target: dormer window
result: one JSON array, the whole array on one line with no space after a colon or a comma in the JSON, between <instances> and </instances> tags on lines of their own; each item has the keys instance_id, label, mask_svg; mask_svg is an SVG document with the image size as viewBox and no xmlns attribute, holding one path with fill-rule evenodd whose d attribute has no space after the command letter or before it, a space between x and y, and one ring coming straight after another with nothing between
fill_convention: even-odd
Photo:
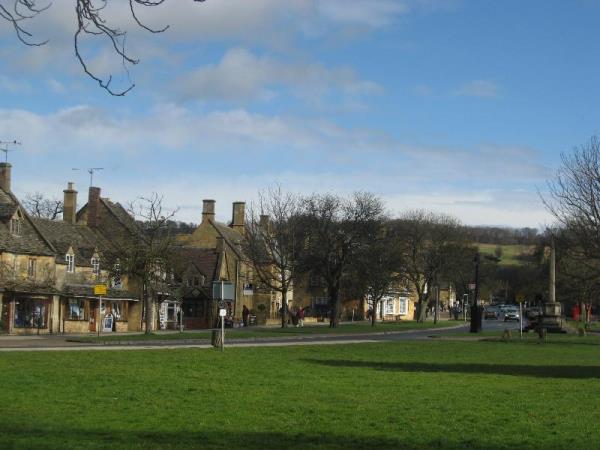
<instances>
[{"instance_id":1,"label":"dormer window","mask_svg":"<svg viewBox=\"0 0 600 450\"><path fill-rule=\"evenodd\" d=\"M66 254L65 259L67 267L67 273L74 273L75 271L75 258L74 254Z\"/></svg>"},{"instance_id":2,"label":"dormer window","mask_svg":"<svg viewBox=\"0 0 600 450\"><path fill-rule=\"evenodd\" d=\"M100 275L100 260L98 256L93 256L91 259L91 260L92 273L95 275Z\"/></svg>"},{"instance_id":3,"label":"dormer window","mask_svg":"<svg viewBox=\"0 0 600 450\"><path fill-rule=\"evenodd\" d=\"M11 234L18 236L21 234L21 220L16 217L10 220L10 230Z\"/></svg>"}]
</instances>

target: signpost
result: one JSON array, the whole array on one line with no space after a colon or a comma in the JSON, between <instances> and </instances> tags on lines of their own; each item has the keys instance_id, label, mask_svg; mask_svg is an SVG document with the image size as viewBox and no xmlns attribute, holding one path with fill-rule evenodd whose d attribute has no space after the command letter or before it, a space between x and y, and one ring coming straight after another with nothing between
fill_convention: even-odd
<instances>
[{"instance_id":1,"label":"signpost","mask_svg":"<svg viewBox=\"0 0 600 450\"><path fill-rule=\"evenodd\" d=\"M232 282L222 281L215 281L213 284L213 299L218 299L219 317L221 325L221 339L220 346L222 352L224 349L224 336L225 318L227 314L227 300L231 301L235 301L235 286ZM216 330L214 330L215 334L216 339Z\"/></svg>"},{"instance_id":2,"label":"signpost","mask_svg":"<svg viewBox=\"0 0 600 450\"><path fill-rule=\"evenodd\" d=\"M100 328L104 326L102 315L102 297L107 295L107 284L98 284L94 286L94 295L98 297L98 320L96 325L97 331L98 336L100 336ZM111 324L112 326L112 321Z\"/></svg>"},{"instance_id":3,"label":"signpost","mask_svg":"<svg viewBox=\"0 0 600 450\"><path fill-rule=\"evenodd\" d=\"M524 338L523 337L523 310L522 306L524 301L525 300L523 295L521 294L517 296L517 300L519 304L519 311L520 331L520 339Z\"/></svg>"}]
</instances>

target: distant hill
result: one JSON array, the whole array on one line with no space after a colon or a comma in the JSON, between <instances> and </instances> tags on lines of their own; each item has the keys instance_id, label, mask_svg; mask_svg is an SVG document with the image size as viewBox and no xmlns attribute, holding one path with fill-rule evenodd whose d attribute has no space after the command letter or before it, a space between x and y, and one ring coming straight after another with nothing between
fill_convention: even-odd
<instances>
[{"instance_id":1,"label":"distant hill","mask_svg":"<svg viewBox=\"0 0 600 450\"><path fill-rule=\"evenodd\" d=\"M499 227L467 226L466 228L472 242L484 244L509 245L536 245L540 237L538 230L534 228L519 228Z\"/></svg>"},{"instance_id":2,"label":"distant hill","mask_svg":"<svg viewBox=\"0 0 600 450\"><path fill-rule=\"evenodd\" d=\"M527 260L531 258L536 247L535 245L521 245L517 244L509 245L503 245L484 243L477 243L480 252L485 255L495 256L500 258L499 264L502 266L522 266Z\"/></svg>"}]
</instances>

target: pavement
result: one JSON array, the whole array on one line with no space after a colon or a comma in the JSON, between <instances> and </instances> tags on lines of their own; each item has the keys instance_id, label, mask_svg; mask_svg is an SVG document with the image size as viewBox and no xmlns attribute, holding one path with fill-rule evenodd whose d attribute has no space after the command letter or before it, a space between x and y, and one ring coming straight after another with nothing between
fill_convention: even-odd
<instances>
[{"instance_id":1,"label":"pavement","mask_svg":"<svg viewBox=\"0 0 600 450\"><path fill-rule=\"evenodd\" d=\"M449 338L456 333L467 332L469 328L468 322L448 322L448 327L441 328L399 331L390 331L360 334L310 335L281 338L277 337L244 339L226 339L225 348L311 345L333 345L400 341L436 338ZM175 341L171 340L159 340L138 342L134 341L110 342L98 343L74 342L75 335L35 335L33 336L0 336L0 352L29 351L84 351L145 350L193 348L204 349L213 347L204 340L197 342L190 340ZM514 322L484 321L483 327L485 331L506 329L518 330L519 324ZM459 337L463 340L475 340L482 339L481 335Z\"/></svg>"}]
</instances>

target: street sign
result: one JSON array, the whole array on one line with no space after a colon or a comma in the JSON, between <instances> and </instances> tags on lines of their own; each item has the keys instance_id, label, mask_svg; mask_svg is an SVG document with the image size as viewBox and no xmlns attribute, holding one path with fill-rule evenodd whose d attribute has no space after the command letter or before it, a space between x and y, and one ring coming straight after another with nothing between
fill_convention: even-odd
<instances>
[{"instance_id":1,"label":"street sign","mask_svg":"<svg viewBox=\"0 0 600 450\"><path fill-rule=\"evenodd\" d=\"M103 284L98 284L94 286L94 295L101 296L106 296L107 294L107 285Z\"/></svg>"},{"instance_id":2,"label":"street sign","mask_svg":"<svg viewBox=\"0 0 600 450\"><path fill-rule=\"evenodd\" d=\"M220 309L219 312L219 316L221 317L225 317L227 313L226 309Z\"/></svg>"},{"instance_id":3,"label":"street sign","mask_svg":"<svg viewBox=\"0 0 600 450\"><path fill-rule=\"evenodd\" d=\"M470 291L471 290L475 290L476 286L476 284L475 283L471 283L468 286Z\"/></svg>"},{"instance_id":4,"label":"street sign","mask_svg":"<svg viewBox=\"0 0 600 450\"><path fill-rule=\"evenodd\" d=\"M235 290L234 283L226 281L214 281L213 284L213 299L230 300L235 300Z\"/></svg>"}]
</instances>

